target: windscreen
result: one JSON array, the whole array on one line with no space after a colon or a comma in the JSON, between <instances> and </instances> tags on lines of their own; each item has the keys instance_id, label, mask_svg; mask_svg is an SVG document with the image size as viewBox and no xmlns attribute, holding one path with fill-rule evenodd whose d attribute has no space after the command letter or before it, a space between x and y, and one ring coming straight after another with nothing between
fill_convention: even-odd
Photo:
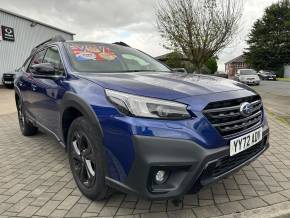
<instances>
[{"instance_id":1,"label":"windscreen","mask_svg":"<svg viewBox=\"0 0 290 218\"><path fill-rule=\"evenodd\" d=\"M265 75L274 75L274 73L270 72L264 72Z\"/></svg>"},{"instance_id":2,"label":"windscreen","mask_svg":"<svg viewBox=\"0 0 290 218\"><path fill-rule=\"evenodd\" d=\"M256 71L252 70L241 70L240 73L240 75L257 75Z\"/></svg>"},{"instance_id":3,"label":"windscreen","mask_svg":"<svg viewBox=\"0 0 290 218\"><path fill-rule=\"evenodd\" d=\"M108 73L113 72L140 72L144 71L157 72L168 72L171 70L151 57L137 50L128 47L108 44L94 43L66 43L66 48L69 54L71 63L74 69L79 72Z\"/></svg>"}]
</instances>

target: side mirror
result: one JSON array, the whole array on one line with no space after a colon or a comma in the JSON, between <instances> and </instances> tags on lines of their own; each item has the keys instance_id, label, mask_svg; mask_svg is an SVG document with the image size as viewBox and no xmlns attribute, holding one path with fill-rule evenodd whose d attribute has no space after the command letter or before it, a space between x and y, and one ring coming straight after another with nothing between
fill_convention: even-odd
<instances>
[{"instance_id":1,"label":"side mirror","mask_svg":"<svg viewBox=\"0 0 290 218\"><path fill-rule=\"evenodd\" d=\"M56 75L55 67L50 63L42 63L40 64L36 64L31 66L31 72L34 78L39 78L56 79L60 77L59 75Z\"/></svg>"}]
</instances>

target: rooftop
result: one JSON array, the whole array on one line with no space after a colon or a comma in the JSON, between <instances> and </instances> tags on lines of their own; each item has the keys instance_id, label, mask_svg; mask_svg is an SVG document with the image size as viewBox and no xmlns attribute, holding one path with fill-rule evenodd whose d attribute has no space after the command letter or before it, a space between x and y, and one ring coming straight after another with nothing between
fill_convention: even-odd
<instances>
[{"instance_id":1,"label":"rooftop","mask_svg":"<svg viewBox=\"0 0 290 218\"><path fill-rule=\"evenodd\" d=\"M243 55L241 55L237 57L225 63L225 64L236 63L241 63L245 62L245 56Z\"/></svg>"},{"instance_id":2,"label":"rooftop","mask_svg":"<svg viewBox=\"0 0 290 218\"><path fill-rule=\"evenodd\" d=\"M8 11L4 9L0 8L0 12L5 12L3 13L9 14L13 16L14 16L30 21L35 23L38 24L54 29L68 34L75 35L75 33L70 32L56 27L51 25L46 24L42 22L35 20L19 14L13 13L15 12Z\"/></svg>"}]
</instances>

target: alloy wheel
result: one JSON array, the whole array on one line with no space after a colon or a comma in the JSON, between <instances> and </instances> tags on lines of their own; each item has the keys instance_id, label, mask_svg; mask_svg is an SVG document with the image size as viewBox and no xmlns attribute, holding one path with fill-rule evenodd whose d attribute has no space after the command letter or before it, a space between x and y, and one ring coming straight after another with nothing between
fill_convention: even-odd
<instances>
[{"instance_id":1,"label":"alloy wheel","mask_svg":"<svg viewBox=\"0 0 290 218\"><path fill-rule=\"evenodd\" d=\"M79 181L86 187L89 188L93 186L95 182L95 168L96 164L94 160L93 150L92 146L89 141L85 134L76 131L73 136L73 138L71 148L71 156L72 160L73 168L77 176Z\"/></svg>"},{"instance_id":2,"label":"alloy wheel","mask_svg":"<svg viewBox=\"0 0 290 218\"><path fill-rule=\"evenodd\" d=\"M23 114L22 105L19 101L18 106L18 118L21 130L22 128L23 130L25 123L25 118Z\"/></svg>"}]
</instances>

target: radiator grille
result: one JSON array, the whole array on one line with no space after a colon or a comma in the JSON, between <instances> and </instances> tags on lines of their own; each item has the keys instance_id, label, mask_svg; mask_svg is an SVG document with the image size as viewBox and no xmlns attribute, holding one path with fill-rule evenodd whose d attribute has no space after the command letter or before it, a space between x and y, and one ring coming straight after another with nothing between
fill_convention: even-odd
<instances>
[{"instance_id":1,"label":"radiator grille","mask_svg":"<svg viewBox=\"0 0 290 218\"><path fill-rule=\"evenodd\" d=\"M260 96L256 95L257 96L252 96L248 97L231 100L211 103L207 106L203 112L204 114L214 127L219 131L222 136L229 136L245 130L258 125L262 122L263 116L263 105ZM246 102L252 104L253 108L252 112L248 116L244 116L240 111L241 105Z\"/></svg>"},{"instance_id":2,"label":"radiator grille","mask_svg":"<svg viewBox=\"0 0 290 218\"><path fill-rule=\"evenodd\" d=\"M3 74L3 80L6 81L14 81L14 74Z\"/></svg>"}]
</instances>

